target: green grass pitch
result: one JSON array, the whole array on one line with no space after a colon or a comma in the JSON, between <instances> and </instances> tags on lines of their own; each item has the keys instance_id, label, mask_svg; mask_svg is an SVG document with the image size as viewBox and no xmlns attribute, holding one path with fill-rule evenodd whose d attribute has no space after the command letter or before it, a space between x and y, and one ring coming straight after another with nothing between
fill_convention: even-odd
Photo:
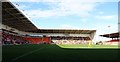
<instances>
[{"instance_id":1,"label":"green grass pitch","mask_svg":"<svg viewBox=\"0 0 120 62\"><path fill-rule=\"evenodd\" d=\"M115 61L118 60L118 48L111 48L113 49L109 48L93 48L93 50L90 46L90 48L79 48L84 46L87 47L89 46L87 45L58 45L60 46L53 44L41 44L39 45L6 45L2 46L2 60L3 58L2 62L64 62L62 61L69 62L76 62L92 60L96 61L98 60L102 61L100 60L113 61L111 60ZM71 48L72 46L74 48ZM101 46L96 46L99 47ZM111 46L114 47L116 46ZM68 48L69 46L70 48ZM78 48L75 48L76 47Z\"/></svg>"},{"instance_id":2,"label":"green grass pitch","mask_svg":"<svg viewBox=\"0 0 120 62\"><path fill-rule=\"evenodd\" d=\"M89 49L87 48L91 49L89 48L94 49L104 49L102 48L107 49L118 49L119 48L118 45L91 45L83 44L85 45L81 44L58 44L58 46L60 46L62 48L84 48Z\"/></svg>"}]
</instances>

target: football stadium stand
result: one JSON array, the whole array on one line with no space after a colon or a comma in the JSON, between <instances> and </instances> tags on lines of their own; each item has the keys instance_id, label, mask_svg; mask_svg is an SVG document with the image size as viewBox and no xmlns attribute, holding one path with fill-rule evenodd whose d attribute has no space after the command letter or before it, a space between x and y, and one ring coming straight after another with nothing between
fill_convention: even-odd
<instances>
[{"instance_id":1,"label":"football stadium stand","mask_svg":"<svg viewBox=\"0 0 120 62\"><path fill-rule=\"evenodd\" d=\"M119 36L119 32L114 33L109 34L99 35L101 36L109 38L112 38L112 40L110 40L103 43L106 45L118 45L120 43L119 38L120 40Z\"/></svg>"},{"instance_id":2,"label":"football stadium stand","mask_svg":"<svg viewBox=\"0 0 120 62\"><path fill-rule=\"evenodd\" d=\"M13 44L42 44L40 43L49 44L89 44L92 40L93 39L96 32L96 30L81 30L75 29L77 30L73 29L39 29L21 12L10 2L3 2L2 5L2 24L0 21L0 23L2 26L1 28L0 26L2 33L1 32L2 36L2 43L3 45L10 44L10 45Z\"/></svg>"},{"instance_id":3,"label":"football stadium stand","mask_svg":"<svg viewBox=\"0 0 120 62\"><path fill-rule=\"evenodd\" d=\"M13 32L3 29L2 30L2 43L3 45L7 45L20 44L25 44L30 43L28 41L24 40L24 37L19 35L18 33Z\"/></svg>"}]
</instances>

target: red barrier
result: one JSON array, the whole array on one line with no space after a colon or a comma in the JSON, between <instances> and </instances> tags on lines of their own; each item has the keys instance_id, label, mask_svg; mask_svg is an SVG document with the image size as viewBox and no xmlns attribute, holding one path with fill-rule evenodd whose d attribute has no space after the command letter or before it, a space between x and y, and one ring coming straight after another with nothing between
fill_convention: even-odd
<instances>
[{"instance_id":1,"label":"red barrier","mask_svg":"<svg viewBox=\"0 0 120 62\"><path fill-rule=\"evenodd\" d=\"M30 44L37 44L42 43L42 38L34 38L28 37L23 39L25 39L25 40L29 41Z\"/></svg>"},{"instance_id":2,"label":"red barrier","mask_svg":"<svg viewBox=\"0 0 120 62\"><path fill-rule=\"evenodd\" d=\"M50 37L44 37L43 39L44 43L49 44L50 44Z\"/></svg>"},{"instance_id":3,"label":"red barrier","mask_svg":"<svg viewBox=\"0 0 120 62\"><path fill-rule=\"evenodd\" d=\"M50 39L51 38L47 37L39 38L41 37L37 38L27 37L23 39L25 39L25 40L29 41L30 44L37 44L44 43L49 44L50 43Z\"/></svg>"},{"instance_id":4,"label":"red barrier","mask_svg":"<svg viewBox=\"0 0 120 62\"><path fill-rule=\"evenodd\" d=\"M110 42L120 42L119 40L109 40L111 41L107 41Z\"/></svg>"}]
</instances>

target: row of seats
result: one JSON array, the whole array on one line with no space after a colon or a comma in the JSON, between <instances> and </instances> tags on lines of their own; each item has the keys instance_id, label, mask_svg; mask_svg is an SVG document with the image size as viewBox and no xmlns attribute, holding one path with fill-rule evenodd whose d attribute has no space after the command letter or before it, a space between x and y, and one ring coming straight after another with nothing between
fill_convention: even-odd
<instances>
[{"instance_id":1,"label":"row of seats","mask_svg":"<svg viewBox=\"0 0 120 62\"><path fill-rule=\"evenodd\" d=\"M6 32L2 32L2 43L3 45L7 45L20 44L28 44L29 42L25 40L24 40L22 36L14 35L16 34L11 34L7 32L6 34Z\"/></svg>"},{"instance_id":2,"label":"row of seats","mask_svg":"<svg viewBox=\"0 0 120 62\"><path fill-rule=\"evenodd\" d=\"M19 44L39 44L43 43L48 44L50 43L50 37L37 37L33 36L35 37L27 36L23 36L19 34L17 34L13 32L11 32L7 30L1 30L0 33L1 38L0 36L1 39L2 37L2 40L0 40L0 44L4 45L8 45Z\"/></svg>"},{"instance_id":3,"label":"row of seats","mask_svg":"<svg viewBox=\"0 0 120 62\"><path fill-rule=\"evenodd\" d=\"M89 41L91 40L52 40L53 43L58 44L89 44Z\"/></svg>"}]
</instances>

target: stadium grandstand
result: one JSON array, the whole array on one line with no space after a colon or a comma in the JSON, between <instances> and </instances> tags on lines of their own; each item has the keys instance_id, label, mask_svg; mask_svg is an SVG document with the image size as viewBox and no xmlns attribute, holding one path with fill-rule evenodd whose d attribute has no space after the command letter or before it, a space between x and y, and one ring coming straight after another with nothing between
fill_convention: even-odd
<instances>
[{"instance_id":1,"label":"stadium grandstand","mask_svg":"<svg viewBox=\"0 0 120 62\"><path fill-rule=\"evenodd\" d=\"M107 45L109 46L103 45L91 45L94 38L95 33L96 35L96 30L92 30L68 29L40 29L33 24L20 10L14 6L11 2L7 1L8 2L2 2L2 6L1 4L2 10L2 22L0 22L0 40L1 38L0 42L2 45L1 51L0 52L2 52L0 56L1 62L85 62L89 61L90 62L97 61L108 62L112 61L117 62L118 58L118 49L117 51L118 45L116 48L116 45ZM108 48L106 49L101 49L103 48ZM115 38L113 37L111 36L111 38ZM6 1L4 0L3 0L1 1ZM104 35L102 36L107 36L105 35ZM2 60L1 58L2 56Z\"/></svg>"},{"instance_id":2,"label":"stadium grandstand","mask_svg":"<svg viewBox=\"0 0 120 62\"><path fill-rule=\"evenodd\" d=\"M64 29L39 29L21 12L10 2L3 2L2 5L2 24L1 22L2 26L1 29L3 36L2 41L3 45L8 44L39 44L43 43L48 44L52 43L53 44L87 44L92 43L92 39L93 39L96 32L96 30L86 30Z\"/></svg>"},{"instance_id":3,"label":"stadium grandstand","mask_svg":"<svg viewBox=\"0 0 120 62\"><path fill-rule=\"evenodd\" d=\"M119 33L117 32L115 33L113 33L101 35L99 36L105 37L113 39L108 41L107 41L102 44L109 45L118 45L120 43L119 38L120 40L119 35Z\"/></svg>"}]
</instances>

